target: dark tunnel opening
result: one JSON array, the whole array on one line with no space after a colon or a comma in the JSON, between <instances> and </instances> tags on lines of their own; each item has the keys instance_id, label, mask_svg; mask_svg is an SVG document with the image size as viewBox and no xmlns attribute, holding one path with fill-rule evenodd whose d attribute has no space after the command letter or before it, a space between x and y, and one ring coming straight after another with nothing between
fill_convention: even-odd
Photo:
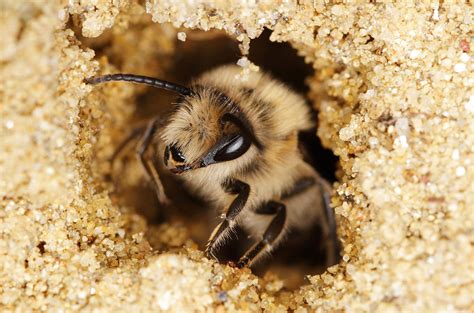
<instances>
[{"instance_id":1,"label":"dark tunnel opening","mask_svg":"<svg viewBox=\"0 0 474 313\"><path fill-rule=\"evenodd\" d=\"M212 229L208 226L217 222L217 216L222 214L211 209L205 210L206 202L190 194L186 193L180 181L165 173L161 177L174 204L171 208L160 208L152 187L136 186L130 187L126 190L121 190L123 203L134 208L147 219L149 224L178 221L186 226L193 240L203 247ZM170 65L166 70L163 79L185 85L193 78L208 70L224 64L235 64L241 55L237 42L220 32L193 32L196 36L188 35L186 42L177 42L176 49L170 60ZM325 253L322 247L320 226L315 225L309 232L292 231L289 239L274 251L271 258L266 258L253 267L254 273L261 275L270 270L284 279L288 288L293 289L303 284L305 275L321 273L327 268L323 262ZM306 78L314 74L312 67L304 61L288 43L276 43L269 40L271 32L267 29L259 38L252 40L250 47L249 60L296 91L304 95L308 94L308 87L305 83ZM305 145L307 151L311 157L310 162L321 175L330 182L334 183L338 160L331 151L323 148L315 131L300 134L299 138ZM149 120L153 116L164 114L176 100L174 96L157 89L149 88L135 100L138 105L134 118L136 122ZM221 260L234 260L240 256L251 243L243 228L237 227L230 244L225 245L216 253ZM100 50L97 46L96 52L106 54L107 49L102 46ZM135 156L131 153L126 158L131 161Z\"/></svg>"}]
</instances>

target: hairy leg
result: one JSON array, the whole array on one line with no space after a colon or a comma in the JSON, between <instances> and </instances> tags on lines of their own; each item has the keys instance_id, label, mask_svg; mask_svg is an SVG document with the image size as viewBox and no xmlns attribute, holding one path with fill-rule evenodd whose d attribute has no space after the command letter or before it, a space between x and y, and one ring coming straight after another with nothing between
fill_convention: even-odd
<instances>
[{"instance_id":1,"label":"hairy leg","mask_svg":"<svg viewBox=\"0 0 474 313\"><path fill-rule=\"evenodd\" d=\"M155 119L148 123L148 125L143 135L141 143L137 151L138 156L148 176L152 179L159 203L163 205L167 205L170 201L166 195L164 189L163 185L161 181L157 170L153 161L153 158L146 154L152 144L153 137L156 133L158 126L159 121Z\"/></svg>"},{"instance_id":2,"label":"hairy leg","mask_svg":"<svg viewBox=\"0 0 474 313\"><path fill-rule=\"evenodd\" d=\"M237 180L233 180L225 186L224 185L226 191L232 194L237 194L237 197L233 201L227 211L224 220L215 228L207 242L205 252L208 257L213 256L212 253L216 245L225 233L231 229L235 224L235 220L240 213L244 207L247 201L250 191L250 186L242 181Z\"/></svg>"},{"instance_id":3,"label":"hairy leg","mask_svg":"<svg viewBox=\"0 0 474 313\"><path fill-rule=\"evenodd\" d=\"M284 227L286 219L286 206L282 203L274 201L270 201L256 210L256 213L260 214L269 215L274 215L274 216L261 238L260 241L253 245L240 259L237 264L238 267L241 268L250 264L257 258L257 256L265 250L270 251L276 242L277 238L282 234Z\"/></svg>"}]
</instances>

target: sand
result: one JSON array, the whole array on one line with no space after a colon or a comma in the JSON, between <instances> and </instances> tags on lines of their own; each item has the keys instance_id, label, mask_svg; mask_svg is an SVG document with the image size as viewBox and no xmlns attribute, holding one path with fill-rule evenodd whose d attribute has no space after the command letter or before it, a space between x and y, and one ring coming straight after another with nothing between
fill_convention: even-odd
<instances>
[{"instance_id":1,"label":"sand","mask_svg":"<svg viewBox=\"0 0 474 313\"><path fill-rule=\"evenodd\" d=\"M0 74L0 311L259 311L372 311L376 312L399 311L421 312L474 311L474 183L474 28L472 4L427 4L412 6L403 4L317 5L311 1L287 2L271 0L242 3L238 1L35 1L0 1ZM206 259L183 226L176 222L150 227L144 217L114 195L109 158L127 130L141 88L125 84L91 88L83 80L100 72L126 71L160 76L170 64L178 40L184 40L191 29L221 29L241 42L243 74L259 68L244 57L252 41L266 28L273 30L271 40L289 42L317 71L308 80L312 103L319 111L318 137L340 158L341 169L332 202L336 212L343 249L341 263L309 279L308 284L295 291L285 291L279 278L271 273L263 278L255 277L248 269L240 270ZM129 169L121 178L134 185L144 178ZM95 45L105 47L107 56L97 57L89 38L100 36Z\"/></svg>"}]
</instances>

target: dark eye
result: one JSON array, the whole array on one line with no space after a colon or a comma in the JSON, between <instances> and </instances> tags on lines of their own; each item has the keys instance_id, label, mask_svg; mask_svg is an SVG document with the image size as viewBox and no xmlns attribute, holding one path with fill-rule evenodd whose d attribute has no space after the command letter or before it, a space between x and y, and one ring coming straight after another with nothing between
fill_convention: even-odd
<instances>
[{"instance_id":1,"label":"dark eye","mask_svg":"<svg viewBox=\"0 0 474 313\"><path fill-rule=\"evenodd\" d=\"M170 149L171 155L174 161L181 163L185 163L186 161L181 151L175 146L171 146Z\"/></svg>"},{"instance_id":2,"label":"dark eye","mask_svg":"<svg viewBox=\"0 0 474 313\"><path fill-rule=\"evenodd\" d=\"M218 162L226 161L235 159L239 157L245 153L249 148L251 144L249 140L245 137L240 135L236 135L238 136L233 137L218 151L214 157L214 160Z\"/></svg>"}]
</instances>

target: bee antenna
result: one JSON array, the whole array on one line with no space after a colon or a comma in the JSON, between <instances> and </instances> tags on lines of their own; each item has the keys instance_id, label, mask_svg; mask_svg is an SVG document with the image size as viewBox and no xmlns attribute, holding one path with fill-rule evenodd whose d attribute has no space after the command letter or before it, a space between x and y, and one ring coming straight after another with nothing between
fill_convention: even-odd
<instances>
[{"instance_id":1,"label":"bee antenna","mask_svg":"<svg viewBox=\"0 0 474 313\"><path fill-rule=\"evenodd\" d=\"M130 74L117 73L119 74L112 74L100 76L93 77L86 80L87 83L95 85L96 84L113 81L122 81L131 82L139 84L143 84L148 85L153 87L167 90L172 91L185 96L191 95L192 93L191 89L183 86L162 80L156 78L145 76Z\"/></svg>"}]
</instances>

